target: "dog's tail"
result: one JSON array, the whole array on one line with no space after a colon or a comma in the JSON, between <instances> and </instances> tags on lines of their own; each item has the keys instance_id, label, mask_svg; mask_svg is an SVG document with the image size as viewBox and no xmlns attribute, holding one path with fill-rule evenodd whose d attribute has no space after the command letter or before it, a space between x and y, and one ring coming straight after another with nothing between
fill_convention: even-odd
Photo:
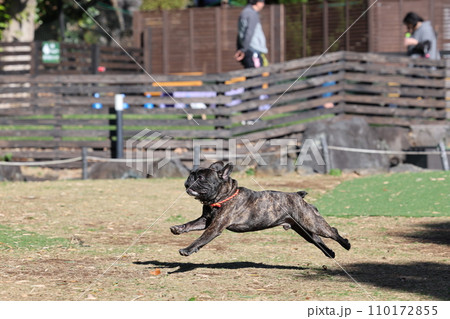
<instances>
[{"instance_id":1,"label":"dog's tail","mask_svg":"<svg viewBox=\"0 0 450 319\"><path fill-rule=\"evenodd\" d=\"M297 194L299 194L303 199L308 193L305 191L298 191Z\"/></svg>"}]
</instances>

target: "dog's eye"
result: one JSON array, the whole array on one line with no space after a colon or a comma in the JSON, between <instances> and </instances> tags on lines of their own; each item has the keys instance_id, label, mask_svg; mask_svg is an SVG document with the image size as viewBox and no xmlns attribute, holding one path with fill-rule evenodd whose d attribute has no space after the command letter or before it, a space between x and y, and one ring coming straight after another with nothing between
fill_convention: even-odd
<instances>
[{"instance_id":1,"label":"dog's eye","mask_svg":"<svg viewBox=\"0 0 450 319\"><path fill-rule=\"evenodd\" d=\"M199 175L198 178L199 180L203 180L206 178L202 175Z\"/></svg>"}]
</instances>

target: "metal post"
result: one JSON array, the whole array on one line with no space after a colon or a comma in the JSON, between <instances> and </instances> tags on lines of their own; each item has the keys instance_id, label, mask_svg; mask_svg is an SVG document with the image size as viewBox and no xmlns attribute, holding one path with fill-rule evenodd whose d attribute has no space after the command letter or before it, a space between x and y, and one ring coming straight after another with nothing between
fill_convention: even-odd
<instances>
[{"instance_id":1,"label":"metal post","mask_svg":"<svg viewBox=\"0 0 450 319\"><path fill-rule=\"evenodd\" d=\"M331 165L329 152L328 145L326 140L326 136L324 133L320 138L321 140L323 155L325 163L325 173L328 175L331 169Z\"/></svg>"},{"instance_id":2,"label":"metal post","mask_svg":"<svg viewBox=\"0 0 450 319\"><path fill-rule=\"evenodd\" d=\"M439 143L439 148L441 153L441 157L443 168L446 171L450 170L449 169L449 164L446 152L446 149L445 144L443 140L442 139Z\"/></svg>"},{"instance_id":3,"label":"metal post","mask_svg":"<svg viewBox=\"0 0 450 319\"><path fill-rule=\"evenodd\" d=\"M116 122L116 158L123 158L123 111L124 105L123 99L124 101L124 95L122 94L116 94L115 96L115 100Z\"/></svg>"},{"instance_id":4,"label":"metal post","mask_svg":"<svg viewBox=\"0 0 450 319\"><path fill-rule=\"evenodd\" d=\"M83 180L87 180L88 178L88 170L87 153L87 149L86 147L82 147L82 178Z\"/></svg>"}]
</instances>

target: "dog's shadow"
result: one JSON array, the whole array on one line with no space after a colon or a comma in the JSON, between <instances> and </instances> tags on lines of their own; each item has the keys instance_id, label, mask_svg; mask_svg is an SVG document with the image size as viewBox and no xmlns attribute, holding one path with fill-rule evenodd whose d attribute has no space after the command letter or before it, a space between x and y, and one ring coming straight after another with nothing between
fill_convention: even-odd
<instances>
[{"instance_id":1,"label":"dog's shadow","mask_svg":"<svg viewBox=\"0 0 450 319\"><path fill-rule=\"evenodd\" d=\"M164 268L173 268L180 267L173 271L168 272L168 274L181 273L187 272L195 270L199 268L214 269L226 269L230 270L247 268L266 269L291 270L303 270L307 268L294 266L274 265L270 265L262 263L246 262L228 262L207 264L203 263L176 262L165 262L154 260L150 261L139 261L133 262L133 264L140 265L151 265L155 267Z\"/></svg>"}]
</instances>

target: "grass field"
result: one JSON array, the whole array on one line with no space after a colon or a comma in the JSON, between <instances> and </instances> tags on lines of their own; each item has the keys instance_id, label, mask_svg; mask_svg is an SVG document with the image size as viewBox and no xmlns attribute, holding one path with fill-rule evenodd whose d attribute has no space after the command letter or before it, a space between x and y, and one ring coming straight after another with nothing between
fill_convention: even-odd
<instances>
[{"instance_id":1,"label":"grass field","mask_svg":"<svg viewBox=\"0 0 450 319\"><path fill-rule=\"evenodd\" d=\"M336 252L336 260L328 259L316 248L291 231L284 231L281 227L258 232L238 234L227 231L191 257L182 257L177 252L199 236L199 232L173 236L169 230L170 226L192 220L200 215L201 205L185 193L182 179L172 179L38 182L34 183L0 183L0 300L449 300L450 241L449 173L429 172L388 175L377 175L363 178L351 175L339 176L318 176L250 177L235 175L241 185L257 190L262 188L287 191L308 190L307 200L315 204L330 223L352 242L352 250L346 251L333 241L324 240Z\"/></svg>"},{"instance_id":2,"label":"grass field","mask_svg":"<svg viewBox=\"0 0 450 319\"><path fill-rule=\"evenodd\" d=\"M325 215L334 216L397 216L414 217L437 216L449 216L450 210L450 182L449 173L438 171L425 173L413 174L375 175L370 177L352 180L340 185L320 199L317 203L322 209Z\"/></svg>"}]
</instances>

